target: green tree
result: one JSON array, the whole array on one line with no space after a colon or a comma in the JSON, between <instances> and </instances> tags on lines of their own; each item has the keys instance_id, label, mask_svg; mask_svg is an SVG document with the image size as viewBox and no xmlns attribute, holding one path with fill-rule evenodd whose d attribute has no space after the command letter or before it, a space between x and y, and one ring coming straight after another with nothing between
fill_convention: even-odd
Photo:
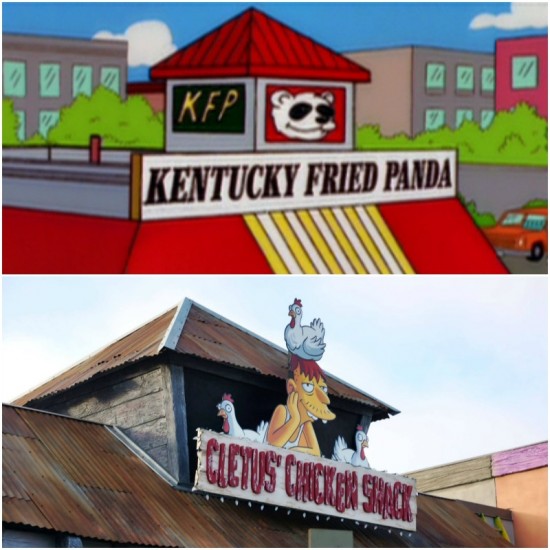
<instances>
[{"instance_id":1,"label":"green tree","mask_svg":"<svg viewBox=\"0 0 550 550\"><path fill-rule=\"evenodd\" d=\"M359 129L357 136L357 145L359 149L382 150L421 150L453 148L458 150L460 162L466 163L547 166L548 160L547 120L538 116L534 108L526 104L521 104L511 111L498 113L489 127L482 130L477 122L465 121L458 129L452 130L447 127L435 131L423 132L412 138L402 134L389 137L382 137L379 126L366 126Z\"/></svg>"},{"instance_id":2,"label":"green tree","mask_svg":"<svg viewBox=\"0 0 550 550\"><path fill-rule=\"evenodd\" d=\"M18 131L20 123L19 119L15 112L13 100L3 99L3 103L2 124L3 128L2 141L3 146L9 146L20 145L20 141L18 135Z\"/></svg>"},{"instance_id":3,"label":"green tree","mask_svg":"<svg viewBox=\"0 0 550 550\"><path fill-rule=\"evenodd\" d=\"M82 95L77 97L71 106L62 109L60 113L60 121L48 134L47 140L50 145L77 146L87 146L91 135L101 135L103 146L109 148L148 148L159 149L163 147L164 133L162 117L155 114L147 101L142 96L133 96L124 101L115 93L100 86L90 97Z\"/></svg>"}]
</instances>

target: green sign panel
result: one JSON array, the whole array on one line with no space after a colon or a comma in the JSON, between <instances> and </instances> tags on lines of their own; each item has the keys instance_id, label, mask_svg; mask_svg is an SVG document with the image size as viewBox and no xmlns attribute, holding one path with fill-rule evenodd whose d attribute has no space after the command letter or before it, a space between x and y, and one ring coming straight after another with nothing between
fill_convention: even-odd
<instances>
[{"instance_id":1,"label":"green sign panel","mask_svg":"<svg viewBox=\"0 0 550 550\"><path fill-rule=\"evenodd\" d=\"M225 84L221 85L185 85L173 87L173 96L172 127L173 132L220 133L242 134L245 130L245 107L246 101L244 84Z\"/></svg>"}]
</instances>

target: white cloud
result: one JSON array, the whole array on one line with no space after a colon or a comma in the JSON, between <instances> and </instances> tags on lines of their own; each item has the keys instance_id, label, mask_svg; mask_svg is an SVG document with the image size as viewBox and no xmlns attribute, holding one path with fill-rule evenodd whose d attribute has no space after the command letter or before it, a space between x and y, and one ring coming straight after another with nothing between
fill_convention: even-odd
<instances>
[{"instance_id":1,"label":"white cloud","mask_svg":"<svg viewBox=\"0 0 550 550\"><path fill-rule=\"evenodd\" d=\"M170 28L164 23L160 21L142 21L129 26L123 34L119 35L114 34L109 31L101 31L94 35L93 39L100 40L122 40L128 42L128 63L130 67L147 66L153 65L175 52L177 48L173 42L173 38Z\"/></svg>"},{"instance_id":2,"label":"white cloud","mask_svg":"<svg viewBox=\"0 0 550 550\"><path fill-rule=\"evenodd\" d=\"M548 27L548 6L546 2L536 3L512 2L510 12L501 13L496 15L484 13L477 16L470 22L470 29L477 30L495 27L496 28L506 30L514 30L530 28L536 28L540 29Z\"/></svg>"}]
</instances>

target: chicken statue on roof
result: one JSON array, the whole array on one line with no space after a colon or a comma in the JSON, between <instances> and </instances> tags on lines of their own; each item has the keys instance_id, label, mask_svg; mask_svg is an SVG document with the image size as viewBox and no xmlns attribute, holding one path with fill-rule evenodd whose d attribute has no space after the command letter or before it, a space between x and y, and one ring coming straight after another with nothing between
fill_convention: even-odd
<instances>
[{"instance_id":1,"label":"chicken statue on roof","mask_svg":"<svg viewBox=\"0 0 550 550\"><path fill-rule=\"evenodd\" d=\"M321 457L319 444L313 426L314 421L320 420L325 423L337 417L328 407L330 403L325 375L316 361L322 358L325 348L324 337L325 331L321 321L317 318L308 326L301 326L303 305L298 298L289 307L290 322L285 330L285 339L289 355L289 372L286 386L287 392L287 401L285 405L278 405L274 411L267 432L267 442L272 445Z\"/></svg>"}]
</instances>

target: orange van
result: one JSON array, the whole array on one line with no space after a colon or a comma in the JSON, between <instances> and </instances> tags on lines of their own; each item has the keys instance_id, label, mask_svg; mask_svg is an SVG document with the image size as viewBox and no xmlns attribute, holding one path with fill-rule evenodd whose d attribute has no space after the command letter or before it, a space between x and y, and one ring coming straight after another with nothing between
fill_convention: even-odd
<instances>
[{"instance_id":1,"label":"orange van","mask_svg":"<svg viewBox=\"0 0 550 550\"><path fill-rule=\"evenodd\" d=\"M548 242L548 231L547 227L548 207L544 208L516 209L505 212L494 227L483 229L486 235L499 254L503 255L507 254L522 255L533 261L540 261L547 252Z\"/></svg>"}]
</instances>

